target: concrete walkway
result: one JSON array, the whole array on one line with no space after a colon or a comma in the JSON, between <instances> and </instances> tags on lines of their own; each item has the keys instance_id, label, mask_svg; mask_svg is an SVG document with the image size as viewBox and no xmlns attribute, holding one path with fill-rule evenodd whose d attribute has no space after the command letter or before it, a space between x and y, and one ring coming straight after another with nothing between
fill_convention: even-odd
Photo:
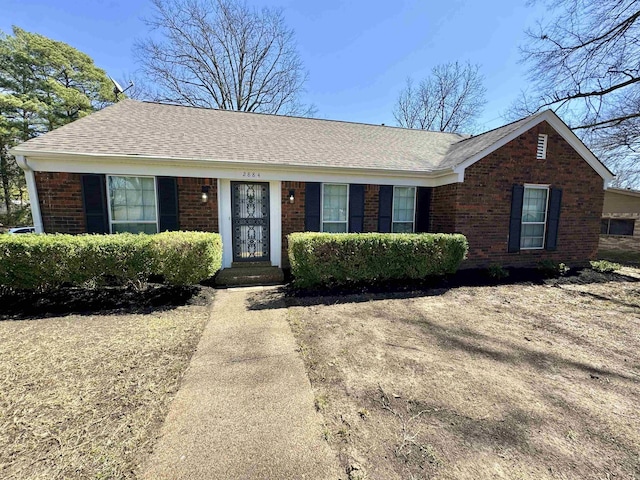
<instances>
[{"instance_id":1,"label":"concrete walkway","mask_svg":"<svg viewBox=\"0 0 640 480\"><path fill-rule=\"evenodd\" d=\"M312 391L286 318L286 308L273 289L258 289L254 288L218 290L212 309L212 315L170 409L154 452L142 470L144 479L340 479L337 459L321 435L321 416L314 410ZM253 297L267 295L272 299L264 309L252 309Z\"/></svg>"}]
</instances>

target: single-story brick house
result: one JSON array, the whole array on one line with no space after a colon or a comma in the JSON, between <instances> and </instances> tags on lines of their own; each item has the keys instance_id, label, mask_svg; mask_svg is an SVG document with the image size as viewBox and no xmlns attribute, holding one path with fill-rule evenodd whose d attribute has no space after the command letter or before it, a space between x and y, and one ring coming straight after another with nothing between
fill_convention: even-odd
<instances>
[{"instance_id":1,"label":"single-story brick house","mask_svg":"<svg viewBox=\"0 0 640 480\"><path fill-rule=\"evenodd\" d=\"M552 111L546 111L475 136L326 120L226 111L126 100L15 147L12 152L25 172L37 231L74 233L153 232L176 229L220 232L224 243L223 268L235 262L263 260L277 266L286 265L287 234L298 231L361 232L458 232L466 235L471 246L465 268L488 265L525 266L547 259L577 264L594 257L597 252L604 192L613 175Z\"/></svg>"}]
</instances>

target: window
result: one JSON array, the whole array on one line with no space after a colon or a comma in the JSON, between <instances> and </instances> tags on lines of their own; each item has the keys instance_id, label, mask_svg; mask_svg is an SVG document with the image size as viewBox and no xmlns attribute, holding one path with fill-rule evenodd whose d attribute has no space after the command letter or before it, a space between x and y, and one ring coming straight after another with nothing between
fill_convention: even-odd
<instances>
[{"instance_id":1,"label":"window","mask_svg":"<svg viewBox=\"0 0 640 480\"><path fill-rule=\"evenodd\" d=\"M346 233L348 230L348 184L323 184L322 193L322 231L333 233Z\"/></svg>"},{"instance_id":2,"label":"window","mask_svg":"<svg viewBox=\"0 0 640 480\"><path fill-rule=\"evenodd\" d=\"M548 136L545 134L539 134L538 137L537 149L537 153L536 158L539 159L546 159L547 148L547 144Z\"/></svg>"},{"instance_id":3,"label":"window","mask_svg":"<svg viewBox=\"0 0 640 480\"><path fill-rule=\"evenodd\" d=\"M521 249L540 249L544 248L545 235L547 216L548 194L548 186L525 186L524 192L521 227Z\"/></svg>"},{"instance_id":4,"label":"window","mask_svg":"<svg viewBox=\"0 0 640 480\"><path fill-rule=\"evenodd\" d=\"M158 229L157 221L156 194L155 177L140 177L108 176L109 219L112 233L130 232L135 233L157 233Z\"/></svg>"},{"instance_id":5,"label":"window","mask_svg":"<svg viewBox=\"0 0 640 480\"><path fill-rule=\"evenodd\" d=\"M603 218L601 222L601 234L610 235L618 235L633 236L634 232L635 220L633 219L615 219Z\"/></svg>"},{"instance_id":6,"label":"window","mask_svg":"<svg viewBox=\"0 0 640 480\"><path fill-rule=\"evenodd\" d=\"M392 231L395 233L412 233L414 230L414 226L416 195L416 187L394 187L393 196Z\"/></svg>"}]
</instances>

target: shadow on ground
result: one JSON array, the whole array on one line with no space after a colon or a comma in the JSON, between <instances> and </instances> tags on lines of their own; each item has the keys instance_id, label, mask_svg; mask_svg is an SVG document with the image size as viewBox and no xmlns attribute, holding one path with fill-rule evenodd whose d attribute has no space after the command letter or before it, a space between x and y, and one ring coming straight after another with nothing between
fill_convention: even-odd
<instances>
[{"instance_id":1,"label":"shadow on ground","mask_svg":"<svg viewBox=\"0 0 640 480\"><path fill-rule=\"evenodd\" d=\"M252 310L277 309L286 306L299 306L326 305L369 302L373 300L400 299L442 295L451 289L459 287L513 285L519 284L540 285L544 284L560 286L574 284L588 284L614 282L639 282L637 278L616 273L600 273L588 268L571 271L565 276L549 278L548 274L538 269L510 269L508 277L500 279L490 277L485 269L462 270L451 276L430 278L418 281L388 281L375 284L363 283L312 289L298 289L292 282L276 290L261 291L248 296L247 309ZM633 308L637 305L627 305Z\"/></svg>"},{"instance_id":2,"label":"shadow on ground","mask_svg":"<svg viewBox=\"0 0 640 480\"><path fill-rule=\"evenodd\" d=\"M142 290L119 287L107 287L91 289L73 288L62 288L47 292L13 291L0 294L0 320L16 320L63 316L71 314L83 315L149 313L168 310L189 304L202 305L209 303L213 295L213 289L201 286L174 286L150 284Z\"/></svg>"}]
</instances>

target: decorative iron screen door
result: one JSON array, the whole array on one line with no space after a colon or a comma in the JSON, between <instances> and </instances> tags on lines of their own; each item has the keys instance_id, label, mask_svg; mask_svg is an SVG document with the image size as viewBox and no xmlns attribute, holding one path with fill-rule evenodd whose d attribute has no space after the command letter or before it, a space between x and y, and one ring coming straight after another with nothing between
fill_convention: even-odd
<instances>
[{"instance_id":1,"label":"decorative iron screen door","mask_svg":"<svg viewBox=\"0 0 640 480\"><path fill-rule=\"evenodd\" d=\"M270 260L269 248L269 183L252 183L232 182L232 218L233 240L233 261L259 261Z\"/></svg>"}]
</instances>

